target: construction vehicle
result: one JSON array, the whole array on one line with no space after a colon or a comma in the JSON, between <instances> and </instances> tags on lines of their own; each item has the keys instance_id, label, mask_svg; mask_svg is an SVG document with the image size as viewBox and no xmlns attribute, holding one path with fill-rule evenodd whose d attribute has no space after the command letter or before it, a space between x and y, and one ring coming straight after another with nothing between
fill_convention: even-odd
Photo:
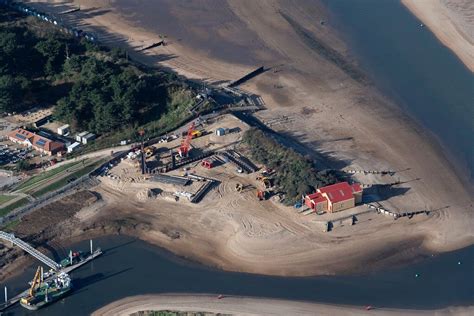
<instances>
[{"instance_id":1,"label":"construction vehicle","mask_svg":"<svg viewBox=\"0 0 474 316\"><path fill-rule=\"evenodd\" d=\"M203 135L203 131L199 130L194 130L191 132L192 138L197 138L202 136Z\"/></svg>"},{"instance_id":2,"label":"construction vehicle","mask_svg":"<svg viewBox=\"0 0 474 316\"><path fill-rule=\"evenodd\" d=\"M239 183L238 182L235 186L236 191L240 193L241 193L243 189L243 185Z\"/></svg>"},{"instance_id":3,"label":"construction vehicle","mask_svg":"<svg viewBox=\"0 0 474 316\"><path fill-rule=\"evenodd\" d=\"M268 192L266 191L261 190L257 190L257 197L260 201L265 200L268 198Z\"/></svg>"},{"instance_id":4,"label":"construction vehicle","mask_svg":"<svg viewBox=\"0 0 474 316\"><path fill-rule=\"evenodd\" d=\"M192 132L193 132L195 127L195 123L193 122L190 126L187 133L185 138L183 139L180 147L178 151L179 156L180 158L184 158L187 157L190 149L190 144L192 137L193 139Z\"/></svg>"},{"instance_id":5,"label":"construction vehicle","mask_svg":"<svg viewBox=\"0 0 474 316\"><path fill-rule=\"evenodd\" d=\"M203 130L199 130L195 129L195 125L194 124L193 126L193 130L192 128L191 134L192 138L197 138L203 136L204 132ZM187 131L182 132L182 137L184 138L188 136L189 130ZM194 123L193 121L193 125Z\"/></svg>"},{"instance_id":6,"label":"construction vehicle","mask_svg":"<svg viewBox=\"0 0 474 316\"><path fill-rule=\"evenodd\" d=\"M257 176L256 179L257 181L261 181L265 188L266 189L268 189L272 187L272 179L271 179L267 177L261 176Z\"/></svg>"},{"instance_id":7,"label":"construction vehicle","mask_svg":"<svg viewBox=\"0 0 474 316\"><path fill-rule=\"evenodd\" d=\"M144 149L144 150L146 158L149 158L153 156L155 149L154 151L154 147L150 146L145 148Z\"/></svg>"},{"instance_id":8,"label":"construction vehicle","mask_svg":"<svg viewBox=\"0 0 474 316\"><path fill-rule=\"evenodd\" d=\"M29 301L34 298L34 297L36 290L43 281L43 268L40 266L38 266L34 277L32 281L31 280L31 285L27 296L23 298L22 297L22 301Z\"/></svg>"},{"instance_id":9,"label":"construction vehicle","mask_svg":"<svg viewBox=\"0 0 474 316\"><path fill-rule=\"evenodd\" d=\"M45 281L42 267L38 267L30 288L28 294L20 299L21 306L30 310L36 310L58 300L66 295L72 288L71 280L68 274L61 272L49 277Z\"/></svg>"}]
</instances>

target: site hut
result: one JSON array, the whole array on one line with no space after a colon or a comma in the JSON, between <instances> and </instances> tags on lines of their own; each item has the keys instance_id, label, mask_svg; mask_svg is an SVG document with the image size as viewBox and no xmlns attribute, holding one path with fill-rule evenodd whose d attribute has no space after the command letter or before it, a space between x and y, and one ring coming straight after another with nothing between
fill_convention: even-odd
<instances>
[{"instance_id":1,"label":"site hut","mask_svg":"<svg viewBox=\"0 0 474 316\"><path fill-rule=\"evenodd\" d=\"M305 204L311 208L318 212L322 211L326 211L331 213L340 211L355 207L356 204L361 203L362 199L362 189L360 184L355 183L351 185L347 182L342 182L317 189L315 193L305 196Z\"/></svg>"},{"instance_id":2,"label":"site hut","mask_svg":"<svg viewBox=\"0 0 474 316\"><path fill-rule=\"evenodd\" d=\"M95 139L95 135L91 133L89 133L85 135L82 138L82 143L85 144L89 143L90 142Z\"/></svg>"},{"instance_id":3,"label":"site hut","mask_svg":"<svg viewBox=\"0 0 474 316\"><path fill-rule=\"evenodd\" d=\"M45 137L31 132L24 129L19 128L19 129L14 130L8 134L9 140L27 147L30 147L42 153L46 154L50 156L55 155L61 155L65 148L64 143L53 141Z\"/></svg>"},{"instance_id":4,"label":"site hut","mask_svg":"<svg viewBox=\"0 0 474 316\"><path fill-rule=\"evenodd\" d=\"M81 142L82 144L82 138L89 133L87 131L83 131L85 132L82 132L76 135L76 140L77 142Z\"/></svg>"},{"instance_id":5,"label":"site hut","mask_svg":"<svg viewBox=\"0 0 474 316\"><path fill-rule=\"evenodd\" d=\"M69 124L66 124L62 126L57 128L57 134L62 135L67 135L69 132L69 126L70 128Z\"/></svg>"},{"instance_id":6,"label":"site hut","mask_svg":"<svg viewBox=\"0 0 474 316\"><path fill-rule=\"evenodd\" d=\"M225 129L223 128L217 128L215 132L217 136L224 136L225 134Z\"/></svg>"},{"instance_id":7,"label":"site hut","mask_svg":"<svg viewBox=\"0 0 474 316\"><path fill-rule=\"evenodd\" d=\"M71 153L79 149L80 145L80 143L78 142L74 142L74 143L68 146L67 148L67 152L70 153Z\"/></svg>"},{"instance_id":8,"label":"site hut","mask_svg":"<svg viewBox=\"0 0 474 316\"><path fill-rule=\"evenodd\" d=\"M36 128L38 128L46 124L47 124L51 121L52 117L52 115L48 115L44 117L37 120L38 121L33 122L33 126Z\"/></svg>"}]
</instances>

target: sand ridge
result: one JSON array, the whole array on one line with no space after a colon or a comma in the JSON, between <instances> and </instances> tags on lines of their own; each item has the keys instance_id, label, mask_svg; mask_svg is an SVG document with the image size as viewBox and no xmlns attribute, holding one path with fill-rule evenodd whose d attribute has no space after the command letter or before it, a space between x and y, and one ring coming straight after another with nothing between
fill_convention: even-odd
<instances>
[{"instance_id":1,"label":"sand ridge","mask_svg":"<svg viewBox=\"0 0 474 316\"><path fill-rule=\"evenodd\" d=\"M433 0L429 1L409 0L402 0L402 3L425 24L426 24L439 40L446 46L452 50L471 72L474 72L474 3L469 0Z\"/></svg>"},{"instance_id":2,"label":"sand ridge","mask_svg":"<svg viewBox=\"0 0 474 316\"><path fill-rule=\"evenodd\" d=\"M256 298L232 296L227 296L218 300L217 295L201 294L203 295L187 294L161 294L159 295L145 295L130 297L113 302L97 310L92 314L93 316L124 315L130 315L141 311L166 310L200 312L198 311L236 315L325 315L330 316L334 315L349 316L365 315L369 314L374 315L399 316L421 315L436 315L440 316L455 315L470 315L473 311L473 307L456 307L433 311L374 308L368 312L363 306L358 307L354 306L343 306L295 301L260 298Z\"/></svg>"}]
</instances>

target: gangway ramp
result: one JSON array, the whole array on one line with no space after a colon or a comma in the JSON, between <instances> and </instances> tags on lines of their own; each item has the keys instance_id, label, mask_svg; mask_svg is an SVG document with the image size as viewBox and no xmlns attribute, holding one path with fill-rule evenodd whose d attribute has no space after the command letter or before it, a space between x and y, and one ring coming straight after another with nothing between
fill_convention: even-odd
<instances>
[{"instance_id":1,"label":"gangway ramp","mask_svg":"<svg viewBox=\"0 0 474 316\"><path fill-rule=\"evenodd\" d=\"M0 239L10 242L28 253L49 267L56 271L60 269L61 268L60 264L56 263L56 262L37 250L35 249L25 242L18 238L13 234L8 233L1 231L0 232Z\"/></svg>"}]
</instances>

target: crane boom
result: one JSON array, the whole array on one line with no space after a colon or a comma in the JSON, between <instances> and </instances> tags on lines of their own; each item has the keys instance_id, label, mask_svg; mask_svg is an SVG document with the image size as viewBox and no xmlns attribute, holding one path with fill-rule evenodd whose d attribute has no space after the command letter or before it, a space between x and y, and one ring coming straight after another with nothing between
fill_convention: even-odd
<instances>
[{"instance_id":1,"label":"crane boom","mask_svg":"<svg viewBox=\"0 0 474 316\"><path fill-rule=\"evenodd\" d=\"M188 154L190 147L190 143L193 136L192 134L194 130L195 126L195 124L193 121L189 128L185 139L183 140L179 149L179 153L180 157L186 157Z\"/></svg>"},{"instance_id":2,"label":"crane boom","mask_svg":"<svg viewBox=\"0 0 474 316\"><path fill-rule=\"evenodd\" d=\"M33 280L32 281L29 293L30 296L34 296L35 291L37 286L42 282L43 276L43 270L41 266L38 267Z\"/></svg>"}]
</instances>

